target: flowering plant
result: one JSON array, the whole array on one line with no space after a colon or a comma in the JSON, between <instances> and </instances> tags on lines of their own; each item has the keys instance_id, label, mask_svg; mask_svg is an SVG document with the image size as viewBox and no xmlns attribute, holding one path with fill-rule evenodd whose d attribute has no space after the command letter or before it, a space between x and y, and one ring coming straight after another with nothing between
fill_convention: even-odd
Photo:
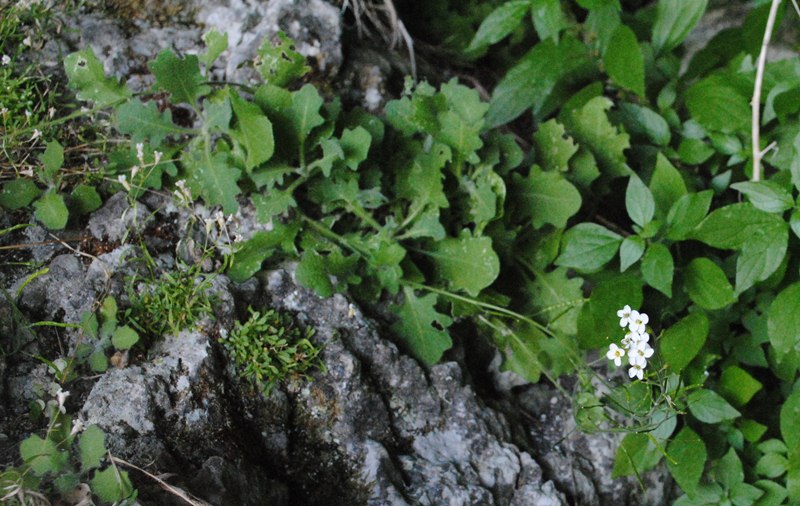
<instances>
[{"instance_id":1,"label":"flowering plant","mask_svg":"<svg viewBox=\"0 0 800 506\"><path fill-rule=\"evenodd\" d=\"M620 320L620 327L629 330L620 342L621 348L615 343L611 344L605 357L614 362L617 367L622 366L622 359L627 353L629 366L628 374L630 378L643 379L647 361L654 353L654 349L649 344L650 337L646 326L649 321L649 315L631 309L630 305L626 305L616 313Z\"/></svg>"}]
</instances>

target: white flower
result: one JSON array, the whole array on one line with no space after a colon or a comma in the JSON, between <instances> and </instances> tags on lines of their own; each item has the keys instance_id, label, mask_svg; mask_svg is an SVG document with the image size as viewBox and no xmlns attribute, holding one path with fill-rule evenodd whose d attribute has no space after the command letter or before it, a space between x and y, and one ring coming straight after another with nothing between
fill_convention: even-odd
<instances>
[{"instance_id":1,"label":"white flower","mask_svg":"<svg viewBox=\"0 0 800 506\"><path fill-rule=\"evenodd\" d=\"M73 425L71 429L70 436L74 436L80 432L84 431L85 426L84 422L79 418L78 418L74 420Z\"/></svg>"},{"instance_id":2,"label":"white flower","mask_svg":"<svg viewBox=\"0 0 800 506\"><path fill-rule=\"evenodd\" d=\"M620 319L620 327L625 327L629 324L632 311L629 305L625 305L623 309L617 311L617 315Z\"/></svg>"},{"instance_id":3,"label":"white flower","mask_svg":"<svg viewBox=\"0 0 800 506\"><path fill-rule=\"evenodd\" d=\"M131 180L133 180L138 173L140 169L139 170L139 166L135 165L131 167L131 171L130 176L131 174Z\"/></svg>"},{"instance_id":4,"label":"white flower","mask_svg":"<svg viewBox=\"0 0 800 506\"><path fill-rule=\"evenodd\" d=\"M626 337L630 336L630 343L632 347L640 343L648 343L650 336L646 331L641 333L637 332L631 332L628 334L626 334Z\"/></svg>"},{"instance_id":5,"label":"white flower","mask_svg":"<svg viewBox=\"0 0 800 506\"><path fill-rule=\"evenodd\" d=\"M6 107L2 107L1 109L0 107L0 115L4 116L8 113L8 109Z\"/></svg>"},{"instance_id":6,"label":"white flower","mask_svg":"<svg viewBox=\"0 0 800 506\"><path fill-rule=\"evenodd\" d=\"M70 392L59 389L56 395L58 406L59 411L63 414L67 411L64 406L66 399L70 394Z\"/></svg>"},{"instance_id":7,"label":"white flower","mask_svg":"<svg viewBox=\"0 0 800 506\"><path fill-rule=\"evenodd\" d=\"M643 377L643 368L638 364L633 364L631 368L629 369L628 373L630 378L634 378L635 377L642 381Z\"/></svg>"},{"instance_id":8,"label":"white flower","mask_svg":"<svg viewBox=\"0 0 800 506\"><path fill-rule=\"evenodd\" d=\"M145 164L144 159L144 153L143 149L144 147L143 143L137 143L135 147L136 147L137 158L142 165L144 165Z\"/></svg>"},{"instance_id":9,"label":"white flower","mask_svg":"<svg viewBox=\"0 0 800 506\"><path fill-rule=\"evenodd\" d=\"M28 36L27 37L23 39L22 44L26 46L30 47L32 43L31 38L32 37Z\"/></svg>"},{"instance_id":10,"label":"white flower","mask_svg":"<svg viewBox=\"0 0 800 506\"><path fill-rule=\"evenodd\" d=\"M117 179L118 181L123 187L126 191L130 191L131 187L127 180L127 177L124 175L119 175Z\"/></svg>"},{"instance_id":11,"label":"white flower","mask_svg":"<svg viewBox=\"0 0 800 506\"><path fill-rule=\"evenodd\" d=\"M621 359L625 354L625 349L619 348L616 344L612 343L609 348L609 350L606 355L609 360L613 360L616 366L621 366Z\"/></svg>"},{"instance_id":12,"label":"white flower","mask_svg":"<svg viewBox=\"0 0 800 506\"><path fill-rule=\"evenodd\" d=\"M635 344L629 351L629 360L631 365L638 364L643 368L645 368L647 364L647 359L651 357L654 353L654 350L647 342L641 341Z\"/></svg>"},{"instance_id":13,"label":"white flower","mask_svg":"<svg viewBox=\"0 0 800 506\"><path fill-rule=\"evenodd\" d=\"M3 54L1 59L0 60L2 63L3 66L8 65L11 63L11 59L8 55L4 54Z\"/></svg>"},{"instance_id":14,"label":"white flower","mask_svg":"<svg viewBox=\"0 0 800 506\"><path fill-rule=\"evenodd\" d=\"M30 141L32 141L41 137L42 133L39 129L34 129L33 133L30 139Z\"/></svg>"},{"instance_id":15,"label":"white flower","mask_svg":"<svg viewBox=\"0 0 800 506\"><path fill-rule=\"evenodd\" d=\"M630 319L629 324L629 328L632 332L636 332L641 334L646 332L646 326L649 321L649 316L644 313L640 313L637 311L631 311Z\"/></svg>"},{"instance_id":16,"label":"white flower","mask_svg":"<svg viewBox=\"0 0 800 506\"><path fill-rule=\"evenodd\" d=\"M56 110L54 107L50 107L48 110L48 115L49 119L52 119L54 116L56 112Z\"/></svg>"}]
</instances>

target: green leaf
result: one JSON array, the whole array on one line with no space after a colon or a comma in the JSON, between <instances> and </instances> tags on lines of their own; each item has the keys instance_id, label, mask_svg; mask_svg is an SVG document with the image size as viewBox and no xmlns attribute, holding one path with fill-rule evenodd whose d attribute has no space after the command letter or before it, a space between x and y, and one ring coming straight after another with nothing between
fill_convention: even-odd
<instances>
[{"instance_id":1,"label":"green leaf","mask_svg":"<svg viewBox=\"0 0 800 506\"><path fill-rule=\"evenodd\" d=\"M60 230L64 228L68 220L69 214L62 195L53 190L51 190L46 193L34 203L34 216L46 227L52 230Z\"/></svg>"},{"instance_id":2,"label":"green leaf","mask_svg":"<svg viewBox=\"0 0 800 506\"><path fill-rule=\"evenodd\" d=\"M672 205L667 216L667 238L671 240L683 240L697 225L701 223L708 213L713 195L713 190L706 190L701 192L688 194L682 196Z\"/></svg>"},{"instance_id":3,"label":"green leaf","mask_svg":"<svg viewBox=\"0 0 800 506\"><path fill-rule=\"evenodd\" d=\"M580 223L567 231L562 238L561 253L555 261L556 265L571 268L584 272L591 272L599 270L614 257L622 241L622 237L600 225L592 223Z\"/></svg>"},{"instance_id":4,"label":"green leaf","mask_svg":"<svg viewBox=\"0 0 800 506\"><path fill-rule=\"evenodd\" d=\"M20 453L23 460L31 469L36 475L41 476L47 473L56 473L59 469L58 449L55 443L49 439L44 439L34 434L23 440L20 444Z\"/></svg>"},{"instance_id":5,"label":"green leaf","mask_svg":"<svg viewBox=\"0 0 800 506\"><path fill-rule=\"evenodd\" d=\"M186 150L182 160L189 173L188 183L193 193L202 196L208 206L221 205L225 214L235 213L238 208L236 197L241 191L237 184L241 171L229 164L227 152L218 152L209 157L205 149Z\"/></svg>"},{"instance_id":6,"label":"green leaf","mask_svg":"<svg viewBox=\"0 0 800 506\"><path fill-rule=\"evenodd\" d=\"M744 480L744 473L741 461L734 448L730 448L728 452L717 462L717 466L714 473L717 482L726 490L731 491L736 484L741 484Z\"/></svg>"},{"instance_id":7,"label":"green leaf","mask_svg":"<svg viewBox=\"0 0 800 506\"><path fill-rule=\"evenodd\" d=\"M641 264L641 270L643 278L647 284L663 293L668 297L672 298L672 284L674 273L674 262L671 254L668 248L662 244L658 243L651 243L648 247Z\"/></svg>"},{"instance_id":8,"label":"green leaf","mask_svg":"<svg viewBox=\"0 0 800 506\"><path fill-rule=\"evenodd\" d=\"M2 190L0 192L0 205L11 211L19 209L28 205L37 197L41 194L41 190L37 187L35 183L29 179L17 178L3 184Z\"/></svg>"},{"instance_id":9,"label":"green leaf","mask_svg":"<svg viewBox=\"0 0 800 506\"><path fill-rule=\"evenodd\" d=\"M88 363L92 371L100 373L105 372L108 368L108 359L102 350L94 353L88 358Z\"/></svg>"},{"instance_id":10,"label":"green leaf","mask_svg":"<svg viewBox=\"0 0 800 506\"><path fill-rule=\"evenodd\" d=\"M559 33L563 29L569 27L569 23L562 9L560 0L532 0L531 7L531 14L533 23L540 40L551 38L557 42Z\"/></svg>"},{"instance_id":11,"label":"green leaf","mask_svg":"<svg viewBox=\"0 0 800 506\"><path fill-rule=\"evenodd\" d=\"M43 165L42 178L45 181L51 184L55 183L55 177L62 166L64 161L64 149L58 141L54 140L47 143L46 148L40 159Z\"/></svg>"},{"instance_id":12,"label":"green leaf","mask_svg":"<svg viewBox=\"0 0 800 506\"><path fill-rule=\"evenodd\" d=\"M458 84L454 79L441 87L441 93L446 97L448 104L448 109L439 113L437 117L439 127L435 135L436 139L452 148L454 153L471 163L476 163L480 160L475 152L483 146L480 134L483 126L485 113L489 106L480 100L479 94L474 90Z\"/></svg>"},{"instance_id":13,"label":"green leaf","mask_svg":"<svg viewBox=\"0 0 800 506\"><path fill-rule=\"evenodd\" d=\"M703 312L694 312L673 325L665 331L659 343L659 348L662 358L672 372L678 373L686 367L702 348L707 338L709 330L709 321Z\"/></svg>"},{"instance_id":14,"label":"green leaf","mask_svg":"<svg viewBox=\"0 0 800 506\"><path fill-rule=\"evenodd\" d=\"M731 185L731 188L735 189L746 195L753 206L760 210L772 213L781 213L794 207L794 200L788 191L773 181L761 181L757 182L742 182Z\"/></svg>"},{"instance_id":15,"label":"green leaf","mask_svg":"<svg viewBox=\"0 0 800 506\"><path fill-rule=\"evenodd\" d=\"M649 186L654 198L657 216L665 217L675 203L680 199L687 194L687 189L684 181L679 172L661 152L657 154L655 167Z\"/></svg>"},{"instance_id":16,"label":"green leaf","mask_svg":"<svg viewBox=\"0 0 800 506\"><path fill-rule=\"evenodd\" d=\"M134 491L127 472L112 466L104 470L95 472L90 484L92 492L98 496L103 501L113 503L120 501L130 496Z\"/></svg>"},{"instance_id":17,"label":"green leaf","mask_svg":"<svg viewBox=\"0 0 800 506\"><path fill-rule=\"evenodd\" d=\"M632 91L642 98L645 94L644 67L644 59L635 34L631 29L621 23L613 33L603 59L606 72L613 83L622 88Z\"/></svg>"},{"instance_id":18,"label":"green leaf","mask_svg":"<svg viewBox=\"0 0 800 506\"><path fill-rule=\"evenodd\" d=\"M481 23L480 27L465 51L472 54L477 55L489 46L497 43L519 26L523 18L531 6L531 0L512 0L502 4L486 17Z\"/></svg>"},{"instance_id":19,"label":"green leaf","mask_svg":"<svg viewBox=\"0 0 800 506\"><path fill-rule=\"evenodd\" d=\"M312 250L307 250L303 254L295 272L295 277L298 283L315 291L320 297L326 298L331 296L336 292L327 270L324 257Z\"/></svg>"},{"instance_id":20,"label":"green leaf","mask_svg":"<svg viewBox=\"0 0 800 506\"><path fill-rule=\"evenodd\" d=\"M492 240L488 237L472 237L464 236L459 238L447 238L441 241L433 243L425 253L432 258L440 279L446 280L451 287L456 290L463 290L471 296L477 296L483 289L492 284L499 274L499 260L492 247Z\"/></svg>"},{"instance_id":21,"label":"green leaf","mask_svg":"<svg viewBox=\"0 0 800 506\"><path fill-rule=\"evenodd\" d=\"M610 99L601 96L592 98L578 110L569 111L564 118L566 127L579 144L588 148L595 157L602 171L610 177L619 177L628 175L631 171L626 162L624 151L630 147L629 134L621 133L608 120L607 111L613 104Z\"/></svg>"},{"instance_id":22,"label":"green leaf","mask_svg":"<svg viewBox=\"0 0 800 506\"><path fill-rule=\"evenodd\" d=\"M653 218L655 213L655 202L652 193L635 174L630 176L629 182L626 190L625 201L627 211L633 222L644 228Z\"/></svg>"},{"instance_id":23,"label":"green leaf","mask_svg":"<svg viewBox=\"0 0 800 506\"><path fill-rule=\"evenodd\" d=\"M720 378L720 382L719 393L735 406L740 407L748 403L750 399L764 386L747 372L738 366L732 365L724 369Z\"/></svg>"},{"instance_id":24,"label":"green leaf","mask_svg":"<svg viewBox=\"0 0 800 506\"><path fill-rule=\"evenodd\" d=\"M585 349L608 347L609 339L620 335L619 318L616 317L616 311L625 304L635 307L640 307L643 299L642 290L642 283L639 276L631 274L622 274L599 282L593 289L588 303L584 304L577 321L579 344Z\"/></svg>"},{"instance_id":25,"label":"green leaf","mask_svg":"<svg viewBox=\"0 0 800 506\"><path fill-rule=\"evenodd\" d=\"M620 104L621 120L627 132L635 136L644 136L651 142L657 146L664 146L668 145L671 139L669 124L662 116L651 109L634 104L624 102Z\"/></svg>"},{"instance_id":26,"label":"green leaf","mask_svg":"<svg viewBox=\"0 0 800 506\"><path fill-rule=\"evenodd\" d=\"M645 245L644 240L638 236L629 236L622 241L619 252L620 254L620 272L623 272L640 259L644 253Z\"/></svg>"},{"instance_id":27,"label":"green leaf","mask_svg":"<svg viewBox=\"0 0 800 506\"><path fill-rule=\"evenodd\" d=\"M306 84L299 90L293 93L291 104L286 114L290 121L292 129L300 145L303 146L311 131L316 127L324 123L324 119L319 112L323 104L323 100L314 86L310 84Z\"/></svg>"},{"instance_id":28,"label":"green leaf","mask_svg":"<svg viewBox=\"0 0 800 506\"><path fill-rule=\"evenodd\" d=\"M746 483L737 483L731 488L730 495L731 500L735 506L750 506L764 494L762 490Z\"/></svg>"},{"instance_id":29,"label":"green leaf","mask_svg":"<svg viewBox=\"0 0 800 506\"><path fill-rule=\"evenodd\" d=\"M782 290L770 305L768 312L767 328L770 342L780 357L800 347L800 283L795 283Z\"/></svg>"},{"instance_id":30,"label":"green leaf","mask_svg":"<svg viewBox=\"0 0 800 506\"><path fill-rule=\"evenodd\" d=\"M126 99L132 95L130 90L115 79L105 77L103 64L95 55L90 47L82 51L72 53L64 59L64 68L69 81L69 87L75 90L78 100L93 101L97 107L103 108Z\"/></svg>"},{"instance_id":31,"label":"green leaf","mask_svg":"<svg viewBox=\"0 0 800 506\"><path fill-rule=\"evenodd\" d=\"M668 445L667 452L670 457L667 461L667 466L672 476L684 492L691 495L697 487L703 472L707 456L706 447L702 439L689 426L684 426L678 434Z\"/></svg>"},{"instance_id":32,"label":"green leaf","mask_svg":"<svg viewBox=\"0 0 800 506\"><path fill-rule=\"evenodd\" d=\"M764 494L753 506L781 506L784 502L788 494L785 488L771 480L758 480L753 484L764 492Z\"/></svg>"},{"instance_id":33,"label":"green leaf","mask_svg":"<svg viewBox=\"0 0 800 506\"><path fill-rule=\"evenodd\" d=\"M274 189L263 194L251 194L251 200L255 207L258 219L262 223L269 223L275 217L284 214L291 208L295 207L297 203L289 191L281 191Z\"/></svg>"},{"instance_id":34,"label":"green leaf","mask_svg":"<svg viewBox=\"0 0 800 506\"><path fill-rule=\"evenodd\" d=\"M235 92L231 94L231 104L237 120L237 125L231 132L232 137L243 146L247 154L244 167L249 171L269 160L273 155L275 146L273 134L272 124L257 105L240 98Z\"/></svg>"},{"instance_id":35,"label":"green leaf","mask_svg":"<svg viewBox=\"0 0 800 506\"><path fill-rule=\"evenodd\" d=\"M306 64L306 58L295 50L293 41L281 31L277 34L278 42L273 45L269 39L265 39L259 49L256 67L265 82L277 87L283 87L304 76L311 69Z\"/></svg>"},{"instance_id":36,"label":"green leaf","mask_svg":"<svg viewBox=\"0 0 800 506\"><path fill-rule=\"evenodd\" d=\"M800 390L795 389L789 396L784 403L780 412L780 428L783 439L792 459L796 463L796 457L800 457Z\"/></svg>"},{"instance_id":37,"label":"green leaf","mask_svg":"<svg viewBox=\"0 0 800 506\"><path fill-rule=\"evenodd\" d=\"M559 123L554 119L551 119L540 125L538 129L533 135L533 139L535 147L535 152L537 161L545 171L557 171L566 172L569 168L568 162L573 155L578 151L578 147L570 137L565 135L565 131L564 126Z\"/></svg>"},{"instance_id":38,"label":"green leaf","mask_svg":"<svg viewBox=\"0 0 800 506\"><path fill-rule=\"evenodd\" d=\"M656 446L650 439L647 434L641 433L629 433L623 439L617 450L611 476L613 478L632 475L641 473L656 466L661 458L662 454Z\"/></svg>"},{"instance_id":39,"label":"green leaf","mask_svg":"<svg viewBox=\"0 0 800 506\"><path fill-rule=\"evenodd\" d=\"M698 22L705 11L707 4L707 0L660 0L658 4L652 39L653 48L656 53L667 52L677 47L685 38Z\"/></svg>"},{"instance_id":40,"label":"green leaf","mask_svg":"<svg viewBox=\"0 0 800 506\"><path fill-rule=\"evenodd\" d=\"M758 475L770 478L777 478L786 473L788 466L788 459L783 455L772 453L767 453L760 458L756 464L755 471Z\"/></svg>"},{"instance_id":41,"label":"green leaf","mask_svg":"<svg viewBox=\"0 0 800 506\"><path fill-rule=\"evenodd\" d=\"M748 98L740 94L737 89L730 85L724 77L715 75L707 78L693 85L686 93L686 104L693 119L709 130L726 133L743 132L748 132L751 119L751 113Z\"/></svg>"},{"instance_id":42,"label":"green leaf","mask_svg":"<svg viewBox=\"0 0 800 506\"><path fill-rule=\"evenodd\" d=\"M578 212L582 204L581 196L577 189L558 172L543 172L537 166L533 166L527 178L524 179L515 173L512 188L515 205L522 219L531 219L534 228L540 228L546 224L551 224L559 228L565 227L569 218Z\"/></svg>"},{"instance_id":43,"label":"green leaf","mask_svg":"<svg viewBox=\"0 0 800 506\"><path fill-rule=\"evenodd\" d=\"M116 328L111 337L111 341L114 347L119 350L127 350L133 347L139 341L139 335L134 329L128 326L121 326Z\"/></svg>"},{"instance_id":44,"label":"green leaf","mask_svg":"<svg viewBox=\"0 0 800 506\"><path fill-rule=\"evenodd\" d=\"M75 187L72 192L71 195L75 207L78 213L83 214L89 213L101 207L102 203L102 199L94 186L82 184Z\"/></svg>"},{"instance_id":45,"label":"green leaf","mask_svg":"<svg viewBox=\"0 0 800 506\"><path fill-rule=\"evenodd\" d=\"M278 223L273 225L273 229L269 231L258 231L249 239L240 245L234 254L231 265L227 272L230 279L235 282L244 282L260 270L264 260L271 256L275 248L281 247L285 250L293 250L293 243L300 225L285 225Z\"/></svg>"},{"instance_id":46,"label":"green leaf","mask_svg":"<svg viewBox=\"0 0 800 506\"><path fill-rule=\"evenodd\" d=\"M678 149L678 155L681 161L689 165L697 165L701 164L715 154L715 149L702 140L690 138L684 138L681 142Z\"/></svg>"},{"instance_id":47,"label":"green leaf","mask_svg":"<svg viewBox=\"0 0 800 506\"><path fill-rule=\"evenodd\" d=\"M732 420L742 415L723 398L713 391L705 389L700 389L691 393L688 398L688 404L689 410L695 418L704 423L713 424L728 420Z\"/></svg>"},{"instance_id":48,"label":"green leaf","mask_svg":"<svg viewBox=\"0 0 800 506\"><path fill-rule=\"evenodd\" d=\"M206 68L207 75L214 62L228 47L228 33L221 33L215 29L213 29L203 34L202 39L206 46L206 50L200 57L200 62L204 64Z\"/></svg>"},{"instance_id":49,"label":"green leaf","mask_svg":"<svg viewBox=\"0 0 800 506\"><path fill-rule=\"evenodd\" d=\"M719 266L709 259L704 257L697 257L687 267L685 273L685 287L690 299L704 309L715 310L725 307L736 301L736 297L733 289L725 274Z\"/></svg>"},{"instance_id":50,"label":"green leaf","mask_svg":"<svg viewBox=\"0 0 800 506\"><path fill-rule=\"evenodd\" d=\"M205 83L206 79L200 74L199 60L196 55L187 55L183 58L179 58L170 49L164 49L154 60L149 63L148 67L155 77L157 87L171 94L173 103L185 103L194 106L198 98L208 94L212 89Z\"/></svg>"},{"instance_id":51,"label":"green leaf","mask_svg":"<svg viewBox=\"0 0 800 506\"><path fill-rule=\"evenodd\" d=\"M133 144L149 140L153 147L158 147L167 136L173 134L179 134L185 131L181 128L176 126L172 121L171 109L167 109L163 112L159 112L158 107L155 101L150 101L145 104L136 98L124 103L117 107L115 117L118 130L122 133L130 135Z\"/></svg>"},{"instance_id":52,"label":"green leaf","mask_svg":"<svg viewBox=\"0 0 800 506\"><path fill-rule=\"evenodd\" d=\"M344 162L346 166L352 170L357 170L359 165L367 159L372 138L369 132L361 126L357 126L354 130L344 129L340 141L340 145L344 153Z\"/></svg>"},{"instance_id":53,"label":"green leaf","mask_svg":"<svg viewBox=\"0 0 800 506\"><path fill-rule=\"evenodd\" d=\"M550 272L538 272L531 284L526 288L535 313L548 323L550 329L562 332L566 335L575 335L577 331L577 318L584 301L582 288L584 279L577 277L569 278L567 275L568 269L560 267Z\"/></svg>"},{"instance_id":54,"label":"green leaf","mask_svg":"<svg viewBox=\"0 0 800 506\"><path fill-rule=\"evenodd\" d=\"M452 320L447 316L436 311L435 306L437 298L435 294L430 293L422 297L417 297L412 289L404 286L403 291L404 296L403 303L399 306L393 306L392 310L400 319L392 326L392 330L402 338L413 355L426 365L432 365L438 362L444 352L452 346L452 341L445 329L450 326Z\"/></svg>"},{"instance_id":55,"label":"green leaf","mask_svg":"<svg viewBox=\"0 0 800 506\"><path fill-rule=\"evenodd\" d=\"M78 446L80 454L81 470L85 472L91 469L99 466L106 453L105 442L105 433L96 425L91 425L82 432L78 442Z\"/></svg>"}]
</instances>

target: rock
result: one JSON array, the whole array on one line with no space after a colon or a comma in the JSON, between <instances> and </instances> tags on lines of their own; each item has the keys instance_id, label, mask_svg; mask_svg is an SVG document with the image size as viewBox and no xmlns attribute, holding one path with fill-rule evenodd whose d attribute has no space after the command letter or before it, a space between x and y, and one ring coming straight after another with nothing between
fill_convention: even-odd
<instances>
[{"instance_id":1,"label":"rock","mask_svg":"<svg viewBox=\"0 0 800 506\"><path fill-rule=\"evenodd\" d=\"M16 293L20 287L24 286L19 302L19 307L32 315L34 320L45 320L69 323L79 323L84 312L89 311L94 301L96 294L93 288L87 281L84 275L84 268L77 256L73 254L64 254L55 257L48 266L46 272L31 280L27 276L18 280L11 289L11 293Z\"/></svg>"},{"instance_id":2,"label":"rock","mask_svg":"<svg viewBox=\"0 0 800 506\"><path fill-rule=\"evenodd\" d=\"M88 228L93 237L99 240L105 240L111 243L121 242L132 231L143 229L151 218L149 209L139 201L135 201L132 206L128 193L119 192L107 200L101 208L92 214L89 220Z\"/></svg>"}]
</instances>

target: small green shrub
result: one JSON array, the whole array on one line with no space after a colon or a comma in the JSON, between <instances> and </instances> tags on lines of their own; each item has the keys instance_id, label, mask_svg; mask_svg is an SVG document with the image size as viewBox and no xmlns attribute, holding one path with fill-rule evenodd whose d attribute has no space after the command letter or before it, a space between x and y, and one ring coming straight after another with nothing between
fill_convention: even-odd
<instances>
[{"instance_id":1,"label":"small green shrub","mask_svg":"<svg viewBox=\"0 0 800 506\"><path fill-rule=\"evenodd\" d=\"M263 313L247 308L251 316L243 323L237 321L233 330L229 335L220 339L235 361L240 376L248 379L267 396L275 384L290 376L306 376L307 371L316 368L325 369L319 357L321 349L315 346L309 339L314 333L314 329L310 327L303 329L297 325L294 318L289 314L270 309Z\"/></svg>"}]
</instances>

